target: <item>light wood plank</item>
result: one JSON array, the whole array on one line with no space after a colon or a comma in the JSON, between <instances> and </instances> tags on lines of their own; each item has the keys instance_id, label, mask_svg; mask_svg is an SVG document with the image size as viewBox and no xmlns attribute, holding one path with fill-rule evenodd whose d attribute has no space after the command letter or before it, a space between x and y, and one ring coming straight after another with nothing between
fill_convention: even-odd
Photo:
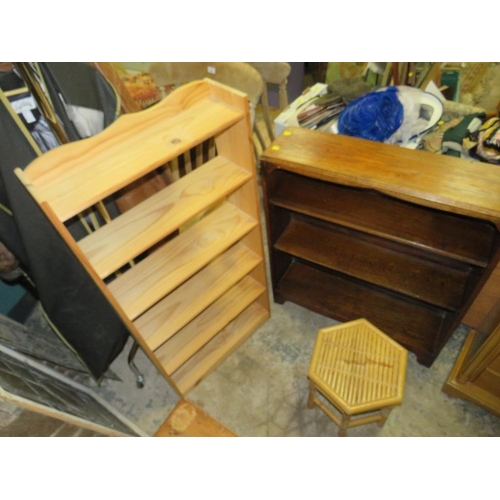
<instances>
[{"instance_id":1,"label":"light wood plank","mask_svg":"<svg viewBox=\"0 0 500 500\"><path fill-rule=\"evenodd\" d=\"M172 232L203 210L226 196L249 180L250 175L241 168L219 156L183 178L164 189L115 219L105 226L81 240L78 244L100 277L105 278Z\"/></svg>"},{"instance_id":2,"label":"light wood plank","mask_svg":"<svg viewBox=\"0 0 500 500\"><path fill-rule=\"evenodd\" d=\"M213 339L199 351L172 376L182 393L186 393L200 382L202 378L215 369L232 352L236 349L258 328L266 321L269 316L269 312L257 303L253 303Z\"/></svg>"},{"instance_id":3,"label":"light wood plank","mask_svg":"<svg viewBox=\"0 0 500 500\"><path fill-rule=\"evenodd\" d=\"M256 164L247 98L234 92L231 97L231 104L246 114L245 119L237 122L215 138L218 153L246 169L252 173L252 181L247 183L230 196L230 201L256 219L260 221L260 209L258 188L257 183ZM263 254L263 240L260 226L245 237L244 243L257 254ZM265 287L267 287L267 279L264 262L252 272L252 276ZM269 298L268 294L262 294L259 300L260 305L270 311ZM218 89L214 85L213 90L215 97L219 92L223 92L223 88Z\"/></svg>"},{"instance_id":4,"label":"light wood plank","mask_svg":"<svg viewBox=\"0 0 500 500\"><path fill-rule=\"evenodd\" d=\"M168 367L169 373L173 373L191 356L204 346L255 300L264 292L263 288L254 280L250 277L246 277L209 307L197 318L185 327L155 352L162 366Z\"/></svg>"},{"instance_id":5,"label":"light wood plank","mask_svg":"<svg viewBox=\"0 0 500 500\"><path fill-rule=\"evenodd\" d=\"M153 351L192 320L249 273L249 272L263 260L239 242L213 261L137 319L134 323Z\"/></svg>"},{"instance_id":6,"label":"light wood plank","mask_svg":"<svg viewBox=\"0 0 500 500\"><path fill-rule=\"evenodd\" d=\"M159 428L153 437L237 437L234 433L209 415L199 407L191 402L183 399L175 407L169 415L166 421Z\"/></svg>"},{"instance_id":7,"label":"light wood plank","mask_svg":"<svg viewBox=\"0 0 500 500\"><path fill-rule=\"evenodd\" d=\"M123 116L101 133L91 138L64 146L48 152L26 168L26 175L38 189L42 200L48 201L58 217L64 221L125 186L242 119L244 115L241 111L210 96L210 84L206 82L196 82L179 89L157 105L144 111Z\"/></svg>"},{"instance_id":8,"label":"light wood plank","mask_svg":"<svg viewBox=\"0 0 500 500\"><path fill-rule=\"evenodd\" d=\"M257 222L246 214L229 203L225 203L186 231L182 233L115 280L109 284L109 289L130 319L135 319L142 313L161 299L244 236L249 231L256 227Z\"/></svg>"}]
</instances>

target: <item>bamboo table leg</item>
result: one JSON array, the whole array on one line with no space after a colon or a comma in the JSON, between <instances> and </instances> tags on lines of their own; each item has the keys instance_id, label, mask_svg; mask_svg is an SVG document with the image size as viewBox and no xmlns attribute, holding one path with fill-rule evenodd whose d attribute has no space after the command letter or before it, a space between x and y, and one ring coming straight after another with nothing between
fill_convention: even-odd
<instances>
[{"instance_id":1,"label":"bamboo table leg","mask_svg":"<svg viewBox=\"0 0 500 500\"><path fill-rule=\"evenodd\" d=\"M389 406L391 407L386 407L381 409L380 412L381 418L378 424L379 427L383 427L390 413L394 407L395 406Z\"/></svg>"},{"instance_id":2,"label":"bamboo table leg","mask_svg":"<svg viewBox=\"0 0 500 500\"><path fill-rule=\"evenodd\" d=\"M342 414L341 422L339 428L338 436L341 437L346 437L348 428L349 428L350 418L352 417L348 416L350 415Z\"/></svg>"}]
</instances>

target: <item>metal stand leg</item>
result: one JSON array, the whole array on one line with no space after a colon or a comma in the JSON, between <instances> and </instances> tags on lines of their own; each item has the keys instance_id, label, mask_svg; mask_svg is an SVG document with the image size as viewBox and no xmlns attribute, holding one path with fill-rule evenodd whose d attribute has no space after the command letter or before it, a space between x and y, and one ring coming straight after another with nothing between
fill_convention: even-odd
<instances>
[{"instance_id":1,"label":"metal stand leg","mask_svg":"<svg viewBox=\"0 0 500 500\"><path fill-rule=\"evenodd\" d=\"M144 377L135 364L134 359L140 345L134 340L133 344L130 351L128 358L128 363L130 368L136 376L136 384L138 388L144 388Z\"/></svg>"}]
</instances>

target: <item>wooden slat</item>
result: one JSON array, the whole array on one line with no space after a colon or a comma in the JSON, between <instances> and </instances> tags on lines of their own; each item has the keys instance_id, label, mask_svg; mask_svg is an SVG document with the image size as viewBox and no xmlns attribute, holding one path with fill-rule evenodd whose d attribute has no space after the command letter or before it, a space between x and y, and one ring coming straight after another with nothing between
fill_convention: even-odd
<instances>
[{"instance_id":1,"label":"wooden slat","mask_svg":"<svg viewBox=\"0 0 500 500\"><path fill-rule=\"evenodd\" d=\"M40 193L41 199L48 202L58 217L64 221L125 186L235 123L245 116L241 111L210 96L211 86L206 82L197 82L180 89L166 99L151 108L141 112L122 116L113 124L101 133L91 138L50 151L26 169L26 174Z\"/></svg>"},{"instance_id":2,"label":"wooden slat","mask_svg":"<svg viewBox=\"0 0 500 500\"><path fill-rule=\"evenodd\" d=\"M135 321L135 325L153 351L188 323L250 272L250 271L263 260L239 242L213 261L187 281L147 311Z\"/></svg>"},{"instance_id":3,"label":"wooden slat","mask_svg":"<svg viewBox=\"0 0 500 500\"><path fill-rule=\"evenodd\" d=\"M205 310L196 318L161 347L154 352L164 368L171 374L191 356L206 344L263 293L263 288L252 278L247 276Z\"/></svg>"},{"instance_id":4,"label":"wooden slat","mask_svg":"<svg viewBox=\"0 0 500 500\"><path fill-rule=\"evenodd\" d=\"M333 226L326 228L316 226L304 221L293 219L275 244L276 249L366 281L451 310L456 310L461 306L467 281L471 272L470 265L461 269L445 265L405 253L400 249L392 249L381 245L378 239L362 236L355 231L345 233L335 230ZM396 282L394 276L399 278Z\"/></svg>"},{"instance_id":5,"label":"wooden slat","mask_svg":"<svg viewBox=\"0 0 500 500\"><path fill-rule=\"evenodd\" d=\"M205 376L213 370L232 352L240 345L258 328L265 322L269 315L268 311L258 304L254 303L249 307L233 321L210 342L178 370L175 373L172 377L182 393L185 393L194 387Z\"/></svg>"},{"instance_id":6,"label":"wooden slat","mask_svg":"<svg viewBox=\"0 0 500 500\"><path fill-rule=\"evenodd\" d=\"M105 226L81 240L78 244L100 277L105 278L141 253L146 250L203 210L241 186L252 176L247 172L220 156L212 160L195 171L164 189L115 219Z\"/></svg>"},{"instance_id":7,"label":"wooden slat","mask_svg":"<svg viewBox=\"0 0 500 500\"><path fill-rule=\"evenodd\" d=\"M205 217L195 225L164 245L145 259L109 284L109 289L129 318L134 319L198 271L209 262L226 250L251 230L257 226L257 222L246 214L229 203L225 203Z\"/></svg>"},{"instance_id":8,"label":"wooden slat","mask_svg":"<svg viewBox=\"0 0 500 500\"><path fill-rule=\"evenodd\" d=\"M389 239L398 242L483 267L488 263L495 233L493 226L485 222L456 216L448 213L431 211L425 208L387 197L374 192L336 185L287 173L281 173L279 188L270 201L274 205ZM464 234L470 235L464 239Z\"/></svg>"}]
</instances>

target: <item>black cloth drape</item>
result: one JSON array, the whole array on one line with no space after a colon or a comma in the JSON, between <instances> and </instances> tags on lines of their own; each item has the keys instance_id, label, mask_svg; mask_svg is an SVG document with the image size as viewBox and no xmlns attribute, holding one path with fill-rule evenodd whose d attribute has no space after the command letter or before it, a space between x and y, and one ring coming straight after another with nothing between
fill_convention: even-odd
<instances>
[{"instance_id":1,"label":"black cloth drape","mask_svg":"<svg viewBox=\"0 0 500 500\"><path fill-rule=\"evenodd\" d=\"M16 257L35 285L42 306L59 333L78 355L95 378L99 379L123 348L129 334L128 330L107 300L35 201L21 183L14 172L15 168L25 169L38 155L28 139L28 131L15 120L7 102L0 102L0 204L0 238L5 245ZM57 94L64 96L64 102L103 111L105 127L116 118L117 100L116 93L98 71L83 63L41 63L40 67L58 115L72 141L80 138L76 130L70 123ZM78 240L76 224L71 233Z\"/></svg>"}]
</instances>

